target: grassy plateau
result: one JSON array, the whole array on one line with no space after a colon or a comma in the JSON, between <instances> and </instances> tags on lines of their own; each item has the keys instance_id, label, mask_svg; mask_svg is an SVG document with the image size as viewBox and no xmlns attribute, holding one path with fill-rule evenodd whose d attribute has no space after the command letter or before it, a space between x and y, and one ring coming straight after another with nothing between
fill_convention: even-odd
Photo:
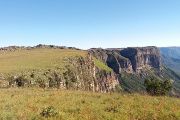
<instances>
[{"instance_id":1,"label":"grassy plateau","mask_svg":"<svg viewBox=\"0 0 180 120\"><path fill-rule=\"evenodd\" d=\"M42 69L47 68L59 66L57 67L64 67L64 65L63 60L66 58L76 56L85 56L86 52L84 51L79 50L61 49L49 49L35 48L37 49L27 50L17 50L13 52L9 51L6 52L2 51L0 53L0 73L4 73L17 72L27 70L38 69Z\"/></svg>"}]
</instances>

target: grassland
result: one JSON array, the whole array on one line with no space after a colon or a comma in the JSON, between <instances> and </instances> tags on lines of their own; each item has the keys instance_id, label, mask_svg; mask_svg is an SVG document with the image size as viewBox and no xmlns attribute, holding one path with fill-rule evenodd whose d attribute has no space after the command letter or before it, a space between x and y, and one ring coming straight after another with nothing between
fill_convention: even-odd
<instances>
[{"instance_id":1,"label":"grassland","mask_svg":"<svg viewBox=\"0 0 180 120\"><path fill-rule=\"evenodd\" d=\"M29 89L25 88L19 89L12 88L10 89L0 89L0 119L5 120L17 120L15 119L22 120L36 120L47 119L51 120L55 119L62 120L180 120L180 99L175 98L163 97L153 97L145 95L131 94L118 94L114 93L112 94L108 94L74 91L64 91L48 89L46 90L34 88ZM58 114L53 117L46 118L40 115L40 114L44 108L52 105Z\"/></svg>"},{"instance_id":2,"label":"grassland","mask_svg":"<svg viewBox=\"0 0 180 120\"><path fill-rule=\"evenodd\" d=\"M63 60L68 57L79 56L83 56L87 53L84 51L79 50L63 49L48 49L36 48L38 49L26 50L17 50L13 52L9 51L5 52L4 51L0 51L0 73L21 72L20 71L35 69L39 69L48 68L56 66L63 67L64 65Z\"/></svg>"}]
</instances>

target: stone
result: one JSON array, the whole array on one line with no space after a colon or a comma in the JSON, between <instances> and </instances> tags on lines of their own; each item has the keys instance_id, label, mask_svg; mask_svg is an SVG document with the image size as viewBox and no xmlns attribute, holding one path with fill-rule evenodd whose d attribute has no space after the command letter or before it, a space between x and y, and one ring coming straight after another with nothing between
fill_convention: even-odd
<instances>
[{"instance_id":1,"label":"stone","mask_svg":"<svg viewBox=\"0 0 180 120\"><path fill-rule=\"evenodd\" d=\"M160 70L161 66L161 61L160 52L158 48L153 46L149 46L151 47L139 47L123 48L125 49L119 48L106 49L96 48L90 49L88 50L89 54L90 54L98 59L99 59L105 63L111 68L113 69L116 74L119 74L124 71L124 72L131 73L138 73L144 69L144 68L148 69L155 68Z\"/></svg>"}]
</instances>

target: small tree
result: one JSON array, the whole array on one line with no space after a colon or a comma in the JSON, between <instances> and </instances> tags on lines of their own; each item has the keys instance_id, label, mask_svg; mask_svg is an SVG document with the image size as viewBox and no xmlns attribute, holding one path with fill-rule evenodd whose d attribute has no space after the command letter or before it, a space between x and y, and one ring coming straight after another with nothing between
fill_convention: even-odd
<instances>
[{"instance_id":1,"label":"small tree","mask_svg":"<svg viewBox=\"0 0 180 120\"><path fill-rule=\"evenodd\" d=\"M155 77L151 77L147 79L146 79L144 83L146 88L146 91L151 95L166 95L172 88L172 84L170 80L167 80L163 81Z\"/></svg>"},{"instance_id":2,"label":"small tree","mask_svg":"<svg viewBox=\"0 0 180 120\"><path fill-rule=\"evenodd\" d=\"M69 89L74 89L75 88L74 84L75 85L76 82L77 84L77 80L74 69L67 65L66 68L66 70L63 74L65 80L66 88Z\"/></svg>"}]
</instances>

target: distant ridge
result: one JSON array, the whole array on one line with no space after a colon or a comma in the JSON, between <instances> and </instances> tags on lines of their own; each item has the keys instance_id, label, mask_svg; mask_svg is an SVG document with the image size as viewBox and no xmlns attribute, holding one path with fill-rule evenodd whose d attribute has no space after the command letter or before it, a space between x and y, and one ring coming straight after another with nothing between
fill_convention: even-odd
<instances>
[{"instance_id":1,"label":"distant ridge","mask_svg":"<svg viewBox=\"0 0 180 120\"><path fill-rule=\"evenodd\" d=\"M75 47L71 47L61 46L51 45L39 44L35 46L14 46L2 47L1 46L0 51L9 51L20 50L24 49L22 50L27 50L39 48L46 48L61 49L69 49L78 50L82 50L80 49Z\"/></svg>"}]
</instances>

